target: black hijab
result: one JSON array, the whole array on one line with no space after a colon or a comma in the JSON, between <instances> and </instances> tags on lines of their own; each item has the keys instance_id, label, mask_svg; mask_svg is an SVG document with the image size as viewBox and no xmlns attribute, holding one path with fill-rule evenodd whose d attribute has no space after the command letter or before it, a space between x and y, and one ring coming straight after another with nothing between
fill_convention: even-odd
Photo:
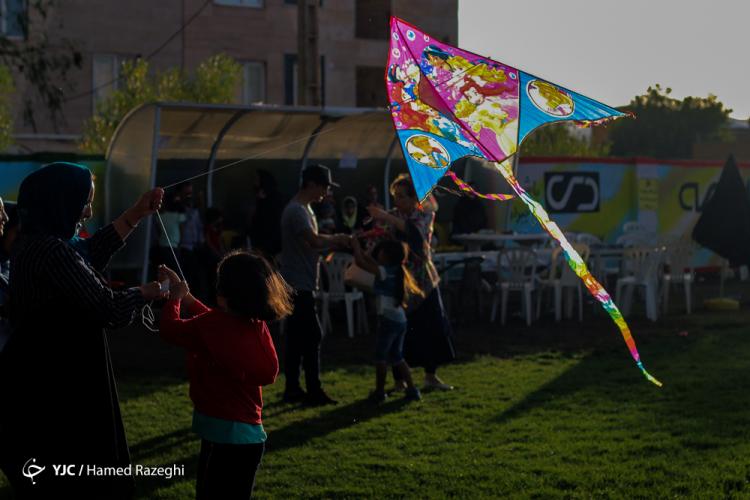
<instances>
[{"instance_id":1,"label":"black hijab","mask_svg":"<svg viewBox=\"0 0 750 500\"><path fill-rule=\"evenodd\" d=\"M56 162L45 166L29 175L24 179L20 187L17 203L17 207L20 220L20 233L27 235L33 234L54 236L67 241L73 238L91 189L92 177L91 171L83 165L64 162Z\"/></svg>"}]
</instances>

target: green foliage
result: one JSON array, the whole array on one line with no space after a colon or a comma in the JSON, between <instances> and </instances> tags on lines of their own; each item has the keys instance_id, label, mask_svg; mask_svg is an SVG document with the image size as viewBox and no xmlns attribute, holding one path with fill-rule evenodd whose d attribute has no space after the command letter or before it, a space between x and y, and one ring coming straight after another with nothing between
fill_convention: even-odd
<instances>
[{"instance_id":1,"label":"green foliage","mask_svg":"<svg viewBox=\"0 0 750 500\"><path fill-rule=\"evenodd\" d=\"M15 90L12 74L7 66L0 65L0 151L7 149L12 143L13 119L11 109L11 96Z\"/></svg>"},{"instance_id":2,"label":"green foliage","mask_svg":"<svg viewBox=\"0 0 750 500\"><path fill-rule=\"evenodd\" d=\"M587 140L580 139L571 134L565 123L547 125L535 130L525 139L520 148L522 155L535 156L573 156L586 157L607 156L609 152L609 144L590 144Z\"/></svg>"},{"instance_id":3,"label":"green foliage","mask_svg":"<svg viewBox=\"0 0 750 500\"><path fill-rule=\"evenodd\" d=\"M141 104L159 101L211 103L218 104L231 102L241 77L241 66L234 60L222 53L211 57L200 64L192 75L187 75L175 67L151 76L148 62L142 59L127 61L123 63L121 71L122 81L121 87L97 104L96 113L85 122L82 139L78 146L82 152L96 154L104 153L117 126L128 112Z\"/></svg>"},{"instance_id":4,"label":"green foliage","mask_svg":"<svg viewBox=\"0 0 750 500\"><path fill-rule=\"evenodd\" d=\"M728 139L728 132L724 126L732 110L726 108L713 94L705 98L695 97L687 97L681 100L670 97L671 88L662 89L657 83L654 87L649 87L646 93L635 97L625 109L636 114L636 120L618 120L612 126L610 137L612 141L612 154L618 156L647 156L657 158L691 158L694 144L701 141L723 141Z\"/></svg>"},{"instance_id":5,"label":"green foliage","mask_svg":"<svg viewBox=\"0 0 750 500\"><path fill-rule=\"evenodd\" d=\"M11 75L20 79L28 84L28 89L25 94L17 97L22 103L22 113L25 123L37 130L37 117L35 111L38 103L42 103L54 128L64 121L62 107L65 102L65 92L74 89L68 79L70 71L81 68L83 57L76 43L70 39L57 37L50 39L47 33L48 25L52 20L50 12L57 2L56 0L30 0L25 9L17 13L15 19L8 17L4 22L17 24L21 29L22 34L20 38L0 34L0 65L4 65L12 71ZM34 19L34 33L30 36L29 19Z\"/></svg>"}]
</instances>

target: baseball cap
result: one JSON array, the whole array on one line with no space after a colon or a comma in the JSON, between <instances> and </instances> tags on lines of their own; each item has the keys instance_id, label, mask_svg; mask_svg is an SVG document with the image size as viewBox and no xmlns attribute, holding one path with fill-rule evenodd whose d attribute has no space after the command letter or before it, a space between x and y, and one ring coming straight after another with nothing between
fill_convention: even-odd
<instances>
[{"instance_id":1,"label":"baseball cap","mask_svg":"<svg viewBox=\"0 0 750 500\"><path fill-rule=\"evenodd\" d=\"M314 164L306 167L302 173L302 179L303 183L307 181L312 181L320 185L327 185L335 187L340 187L338 183L333 182L330 169L324 165L320 164Z\"/></svg>"}]
</instances>

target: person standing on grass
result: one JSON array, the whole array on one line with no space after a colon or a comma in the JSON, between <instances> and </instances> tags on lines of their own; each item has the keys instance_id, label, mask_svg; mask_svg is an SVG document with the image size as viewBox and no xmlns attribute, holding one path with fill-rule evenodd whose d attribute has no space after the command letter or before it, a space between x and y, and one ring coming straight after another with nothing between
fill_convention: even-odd
<instances>
[{"instance_id":1,"label":"person standing on grass","mask_svg":"<svg viewBox=\"0 0 750 500\"><path fill-rule=\"evenodd\" d=\"M368 206L368 211L374 220L387 225L396 238L407 243L409 249L407 266L425 296L412 295L409 300L408 325L404 346L405 357L410 366L422 366L425 370L425 388L430 389L450 390L454 388L437 377L436 371L439 365L452 361L455 357L451 336L450 324L446 316L438 287L439 277L433 262L430 244L435 216L434 210L428 210L420 205L411 179L408 174L401 174L391 183L390 190L396 208L395 212L391 213L374 206ZM397 384L396 389L403 389L406 385L402 382Z\"/></svg>"},{"instance_id":2,"label":"person standing on grass","mask_svg":"<svg viewBox=\"0 0 750 500\"><path fill-rule=\"evenodd\" d=\"M376 387L372 397L378 404L386 400L385 386L388 363L399 375L399 379L406 382L406 400L421 400L420 390L413 385L410 369L403 356L403 345L407 327L407 319L405 311L410 295L422 296L422 293L406 266L408 249L404 243L393 240L386 240L377 245L373 251L374 258L363 253L357 238L353 238L352 242L356 264L363 269L375 275L374 290L377 302L378 326L376 341Z\"/></svg>"},{"instance_id":3,"label":"person standing on grass","mask_svg":"<svg viewBox=\"0 0 750 500\"><path fill-rule=\"evenodd\" d=\"M190 294L187 283L183 282L172 269L161 266L160 280L170 279L170 298L163 307L159 335L168 342L186 348L191 400L194 404L192 429L201 437L195 496L199 500L250 498L267 439L261 420L262 402L262 386L272 384L276 378L279 366L275 348L266 322L279 320L291 313L291 290L281 277L262 256L242 251L232 251L218 265L217 290L218 309L210 309ZM182 304L188 309L189 319L180 319Z\"/></svg>"},{"instance_id":4,"label":"person standing on grass","mask_svg":"<svg viewBox=\"0 0 750 500\"><path fill-rule=\"evenodd\" d=\"M320 350L322 331L316 311L313 293L318 287L320 251L333 247L347 247L351 237L342 234L330 235L319 234L317 222L310 203L323 201L332 186L339 187L332 181L330 169L322 165L310 165L302 171L302 187L284 209L281 220L282 239L281 272L285 279L295 289L294 310L286 323L286 349L285 368L286 386L283 398L286 402L305 402L311 405L323 405L337 403L322 388L320 377ZM300 386L299 379L301 362L304 367L307 394Z\"/></svg>"},{"instance_id":5,"label":"person standing on grass","mask_svg":"<svg viewBox=\"0 0 750 500\"><path fill-rule=\"evenodd\" d=\"M10 286L10 316L11 332L0 359L0 465L18 498L50 498L101 499L131 498L135 484L132 476L55 476L51 464L71 464L104 467L128 467L131 463L105 329L126 327L136 318L144 304L161 297L160 284L155 281L142 286L114 291L102 274L114 253L124 246L124 241L141 220L159 209L163 195L161 188L147 192L127 211L74 248L71 242L84 221L92 216L92 206L95 190L90 170L82 165L58 162L48 165L26 177L21 184L18 197L19 232L11 257ZM34 485L23 468L32 458L37 467L46 467Z\"/></svg>"}]
</instances>

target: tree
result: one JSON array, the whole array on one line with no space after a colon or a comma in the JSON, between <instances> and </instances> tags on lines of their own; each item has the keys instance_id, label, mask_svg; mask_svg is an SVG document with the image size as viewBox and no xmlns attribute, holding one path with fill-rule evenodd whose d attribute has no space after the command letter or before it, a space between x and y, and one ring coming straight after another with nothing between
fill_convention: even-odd
<instances>
[{"instance_id":1,"label":"tree","mask_svg":"<svg viewBox=\"0 0 750 500\"><path fill-rule=\"evenodd\" d=\"M56 37L52 44L47 33L50 11L56 0L33 0L28 2L28 8L15 11L11 8L15 3L9 2L3 15L6 25L6 34L0 35L0 63L12 71L12 75L28 83L30 89L22 97L22 113L25 122L37 131L37 118L35 114L35 101L42 101L55 130L63 120L62 107L65 101L64 92L73 88L68 81L68 73L74 69L80 69L82 64L82 55L75 42L69 39ZM34 33L29 32L30 19L34 20Z\"/></svg>"},{"instance_id":2,"label":"tree","mask_svg":"<svg viewBox=\"0 0 750 500\"><path fill-rule=\"evenodd\" d=\"M8 67L0 65L0 151L7 149L12 143L13 120L10 103L11 96L15 90L12 74Z\"/></svg>"},{"instance_id":3,"label":"tree","mask_svg":"<svg viewBox=\"0 0 750 500\"><path fill-rule=\"evenodd\" d=\"M522 155L541 156L607 156L609 152L609 143L592 145L588 141L575 137L569 130L570 124L557 123L544 126L533 131L522 144L520 150Z\"/></svg>"},{"instance_id":4,"label":"tree","mask_svg":"<svg viewBox=\"0 0 750 500\"><path fill-rule=\"evenodd\" d=\"M177 68L172 68L162 73L150 75L148 61L141 59L126 61L122 64L122 87L97 104L95 114L84 123L82 138L78 148L85 153L98 154L104 153L117 126L127 113L134 108L144 103L160 101L213 103L218 104L232 102L241 77L241 67L234 59L222 54L211 57L200 64L192 75L187 75Z\"/></svg>"},{"instance_id":5,"label":"tree","mask_svg":"<svg viewBox=\"0 0 750 500\"><path fill-rule=\"evenodd\" d=\"M648 156L656 158L691 158L694 143L701 141L724 141L729 139L729 133L724 126L732 110L727 108L712 94L705 98L690 97L680 100L670 97L671 88L662 89L657 83L654 87L649 87L646 93L635 97L625 109L636 114L636 120L618 120L611 125L612 154L618 156Z\"/></svg>"}]
</instances>

